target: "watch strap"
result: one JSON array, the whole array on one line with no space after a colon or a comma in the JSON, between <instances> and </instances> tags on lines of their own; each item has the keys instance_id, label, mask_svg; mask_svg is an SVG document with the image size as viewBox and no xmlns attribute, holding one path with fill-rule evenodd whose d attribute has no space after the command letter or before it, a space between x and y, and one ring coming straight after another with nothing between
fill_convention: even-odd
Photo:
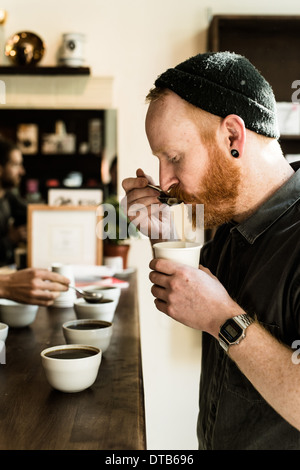
<instances>
[{"instance_id":1,"label":"watch strap","mask_svg":"<svg viewBox=\"0 0 300 470\"><path fill-rule=\"evenodd\" d=\"M233 317L234 320L244 329L245 329L253 323L255 321L247 314L241 314L241 315Z\"/></svg>"}]
</instances>

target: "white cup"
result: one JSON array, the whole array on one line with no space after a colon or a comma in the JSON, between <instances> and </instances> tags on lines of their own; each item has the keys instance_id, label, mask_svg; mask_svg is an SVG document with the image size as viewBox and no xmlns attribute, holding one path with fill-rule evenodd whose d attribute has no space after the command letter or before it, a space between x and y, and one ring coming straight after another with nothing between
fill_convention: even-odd
<instances>
[{"instance_id":1,"label":"white cup","mask_svg":"<svg viewBox=\"0 0 300 470\"><path fill-rule=\"evenodd\" d=\"M0 323L0 341L6 342L5 341L8 335L8 331L9 329L8 325L4 323Z\"/></svg>"},{"instance_id":2,"label":"white cup","mask_svg":"<svg viewBox=\"0 0 300 470\"><path fill-rule=\"evenodd\" d=\"M74 283L74 276L73 269L71 265L65 265L61 263L52 263L51 268L52 271L60 274L70 279L71 283L73 281Z\"/></svg>"},{"instance_id":3,"label":"white cup","mask_svg":"<svg viewBox=\"0 0 300 470\"><path fill-rule=\"evenodd\" d=\"M76 299L76 293L72 288L67 291L61 292L58 298L54 301L53 306L62 307L72 307L74 302ZM62 275L66 277L70 280L70 285L75 286L75 281L73 269L71 265L64 265L60 263L53 263L51 266L51 270Z\"/></svg>"},{"instance_id":4,"label":"white cup","mask_svg":"<svg viewBox=\"0 0 300 470\"><path fill-rule=\"evenodd\" d=\"M6 364L6 351L5 342L2 340L0 340L0 364Z\"/></svg>"},{"instance_id":5,"label":"white cup","mask_svg":"<svg viewBox=\"0 0 300 470\"><path fill-rule=\"evenodd\" d=\"M177 262L196 268L198 268L200 261L200 252L202 245L196 243L180 241L171 241L167 242L162 242L154 244L153 247L155 255L155 258L161 258L171 260Z\"/></svg>"},{"instance_id":6,"label":"white cup","mask_svg":"<svg viewBox=\"0 0 300 470\"><path fill-rule=\"evenodd\" d=\"M120 256L116 256L114 257L104 257L104 265L109 267L110 268L114 269L112 270L121 271L123 268L123 258Z\"/></svg>"},{"instance_id":7,"label":"white cup","mask_svg":"<svg viewBox=\"0 0 300 470\"><path fill-rule=\"evenodd\" d=\"M81 33L64 33L63 36L62 44L60 52L60 63L67 66L73 66L75 67L84 65L84 53L85 39L85 35Z\"/></svg>"}]
</instances>

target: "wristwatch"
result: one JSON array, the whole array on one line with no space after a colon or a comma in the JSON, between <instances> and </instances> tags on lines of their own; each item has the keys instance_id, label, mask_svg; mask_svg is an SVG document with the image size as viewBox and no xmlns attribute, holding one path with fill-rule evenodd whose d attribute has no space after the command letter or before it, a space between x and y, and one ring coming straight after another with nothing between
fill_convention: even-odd
<instances>
[{"instance_id":1,"label":"wristwatch","mask_svg":"<svg viewBox=\"0 0 300 470\"><path fill-rule=\"evenodd\" d=\"M227 353L229 346L239 344L242 339L246 337L246 330L254 321L248 314L243 314L238 316L233 317L226 321L221 327L219 333L219 343Z\"/></svg>"}]
</instances>

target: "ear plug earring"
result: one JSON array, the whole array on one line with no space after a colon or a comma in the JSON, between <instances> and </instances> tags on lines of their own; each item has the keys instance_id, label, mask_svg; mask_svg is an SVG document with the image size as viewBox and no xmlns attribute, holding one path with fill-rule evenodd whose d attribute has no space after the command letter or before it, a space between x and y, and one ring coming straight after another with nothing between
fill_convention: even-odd
<instances>
[{"instance_id":1,"label":"ear plug earring","mask_svg":"<svg viewBox=\"0 0 300 470\"><path fill-rule=\"evenodd\" d=\"M239 153L236 149L232 149L231 151L231 155L235 158L238 158L239 157Z\"/></svg>"}]
</instances>

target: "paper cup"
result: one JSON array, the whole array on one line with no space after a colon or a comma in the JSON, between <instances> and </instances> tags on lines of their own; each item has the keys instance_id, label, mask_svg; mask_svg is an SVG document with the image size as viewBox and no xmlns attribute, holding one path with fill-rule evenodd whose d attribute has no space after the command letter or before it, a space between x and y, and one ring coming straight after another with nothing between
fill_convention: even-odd
<instances>
[{"instance_id":1,"label":"paper cup","mask_svg":"<svg viewBox=\"0 0 300 470\"><path fill-rule=\"evenodd\" d=\"M155 255L155 258L161 258L171 260L177 262L196 268L198 268L200 261L200 252L202 245L196 243L179 241L174 241L170 242L162 242L154 244L153 247Z\"/></svg>"},{"instance_id":2,"label":"paper cup","mask_svg":"<svg viewBox=\"0 0 300 470\"><path fill-rule=\"evenodd\" d=\"M57 297L53 303L53 307L64 307L68 308L73 307L73 304L76 299L76 292L72 288L67 291L63 292ZM70 280L70 285L74 286L75 284L73 269L71 265L64 265L60 263L53 263L51 266L51 270L62 275L66 277Z\"/></svg>"}]
</instances>

